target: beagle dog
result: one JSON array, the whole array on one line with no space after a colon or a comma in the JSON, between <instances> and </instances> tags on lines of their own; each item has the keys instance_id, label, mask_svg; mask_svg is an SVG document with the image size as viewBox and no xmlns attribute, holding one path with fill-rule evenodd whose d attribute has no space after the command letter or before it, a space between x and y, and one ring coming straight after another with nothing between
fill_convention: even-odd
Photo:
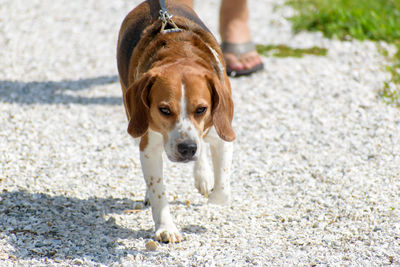
<instances>
[{"instance_id":1,"label":"beagle dog","mask_svg":"<svg viewBox=\"0 0 400 267\"><path fill-rule=\"evenodd\" d=\"M230 186L229 179L233 150L232 141L236 138L232 128L233 106L230 83L227 76L221 50L214 37L190 7L184 4L184 0L166 1L167 10L173 15L173 23L179 28L173 28L168 24L162 31L163 25L159 17L160 5L158 0L147 0L131 11L124 20L119 33L117 53L118 70L123 94L123 100L128 120L128 133L135 138L140 138L140 157L143 174L147 186L145 202L150 202L155 228L155 239L162 242L180 242L182 238L171 217L163 180L163 150L171 162L187 162L194 161L194 174L195 186L201 194L207 197L209 202L215 204L228 204L230 199ZM210 178L211 174L204 142L210 143L214 175L214 182Z\"/></svg>"}]
</instances>

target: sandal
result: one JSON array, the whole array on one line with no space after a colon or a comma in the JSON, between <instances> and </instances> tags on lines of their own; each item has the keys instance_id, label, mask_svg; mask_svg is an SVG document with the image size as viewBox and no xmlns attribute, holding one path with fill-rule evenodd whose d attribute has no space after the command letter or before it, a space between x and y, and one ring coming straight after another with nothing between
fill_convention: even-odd
<instances>
[{"instance_id":1,"label":"sandal","mask_svg":"<svg viewBox=\"0 0 400 267\"><path fill-rule=\"evenodd\" d=\"M250 41L250 42L245 43L241 44L237 44L228 42L222 42L221 47L223 53L230 53L237 57L238 59L245 54L256 50L254 43ZM263 63L260 63L249 69L245 69L239 70L233 69L228 66L226 66L226 70L228 75L234 77L249 75L253 73L263 69L264 67Z\"/></svg>"}]
</instances>

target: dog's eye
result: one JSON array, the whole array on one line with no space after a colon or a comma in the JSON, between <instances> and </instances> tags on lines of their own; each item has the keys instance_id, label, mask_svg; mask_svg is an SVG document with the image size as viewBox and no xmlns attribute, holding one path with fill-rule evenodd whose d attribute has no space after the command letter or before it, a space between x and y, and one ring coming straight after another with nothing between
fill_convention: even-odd
<instances>
[{"instance_id":1,"label":"dog's eye","mask_svg":"<svg viewBox=\"0 0 400 267\"><path fill-rule=\"evenodd\" d=\"M195 113L196 115L200 115L206 112L207 108L208 107L200 107L196 109Z\"/></svg>"},{"instance_id":2,"label":"dog's eye","mask_svg":"<svg viewBox=\"0 0 400 267\"><path fill-rule=\"evenodd\" d=\"M160 107L159 110L163 115L168 116L172 115L172 114L169 108L165 107Z\"/></svg>"}]
</instances>

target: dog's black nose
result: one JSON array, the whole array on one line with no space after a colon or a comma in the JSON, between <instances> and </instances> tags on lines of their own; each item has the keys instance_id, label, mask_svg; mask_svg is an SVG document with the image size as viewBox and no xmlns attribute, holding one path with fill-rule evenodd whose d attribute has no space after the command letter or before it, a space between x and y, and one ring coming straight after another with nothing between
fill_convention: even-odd
<instances>
[{"instance_id":1,"label":"dog's black nose","mask_svg":"<svg viewBox=\"0 0 400 267\"><path fill-rule=\"evenodd\" d=\"M194 143L182 143L178 144L178 151L183 158L186 159L191 159L195 154L197 150L197 145Z\"/></svg>"}]
</instances>

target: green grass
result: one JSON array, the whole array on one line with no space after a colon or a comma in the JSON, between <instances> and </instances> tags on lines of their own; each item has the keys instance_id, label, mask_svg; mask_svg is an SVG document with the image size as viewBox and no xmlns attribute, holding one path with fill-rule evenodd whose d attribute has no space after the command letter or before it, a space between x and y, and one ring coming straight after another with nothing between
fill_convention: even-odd
<instances>
[{"instance_id":1,"label":"green grass","mask_svg":"<svg viewBox=\"0 0 400 267\"><path fill-rule=\"evenodd\" d=\"M259 54L266 55L266 56L283 57L295 57L300 58L304 56L305 55L309 55L324 56L328 53L326 48L315 47L304 49L296 48L292 48L288 46L284 45L265 45L257 44L256 48Z\"/></svg>"},{"instance_id":2,"label":"green grass","mask_svg":"<svg viewBox=\"0 0 400 267\"><path fill-rule=\"evenodd\" d=\"M391 80L385 84L379 95L386 101L400 106L400 4L400 0L289 0L285 2L299 12L288 19L293 23L293 29L298 32L303 30L314 31L321 31L327 38L337 38L343 40L347 40L352 38L360 40L384 41L393 44L397 46L398 52L390 59L391 63L388 69L392 75ZM391 81L395 88L388 86Z\"/></svg>"}]
</instances>

